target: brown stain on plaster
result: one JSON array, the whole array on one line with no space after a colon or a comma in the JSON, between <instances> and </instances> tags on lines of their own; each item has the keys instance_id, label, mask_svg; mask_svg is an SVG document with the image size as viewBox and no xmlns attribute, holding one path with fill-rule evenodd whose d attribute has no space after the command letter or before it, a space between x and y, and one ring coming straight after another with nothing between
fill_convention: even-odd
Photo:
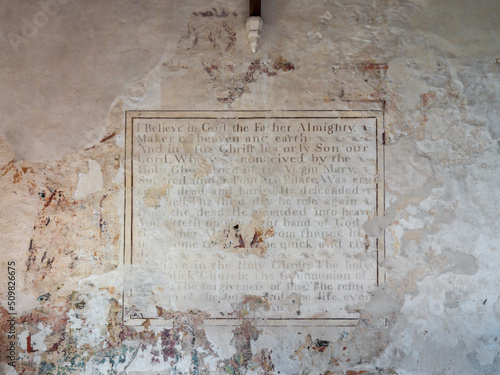
<instances>
[{"instance_id":1,"label":"brown stain on plaster","mask_svg":"<svg viewBox=\"0 0 500 375\"><path fill-rule=\"evenodd\" d=\"M115 131L110 134L106 136L102 139L101 139L100 143L103 143L115 137L116 135L116 131Z\"/></svg>"},{"instance_id":2,"label":"brown stain on plaster","mask_svg":"<svg viewBox=\"0 0 500 375\"><path fill-rule=\"evenodd\" d=\"M410 231L405 231L404 235L406 240L409 242L409 241L413 241L420 242L421 238L420 237L420 230L412 230Z\"/></svg>"},{"instance_id":3,"label":"brown stain on plaster","mask_svg":"<svg viewBox=\"0 0 500 375\"><path fill-rule=\"evenodd\" d=\"M210 10L195 12L192 13L188 22L188 26L187 35L181 38L178 44L178 49L189 51L193 51L201 49L215 51L221 54L225 52L227 53L233 49L237 39L235 28L235 21L239 15L235 12L228 12L225 8L219 9L214 8Z\"/></svg>"},{"instance_id":4,"label":"brown stain on plaster","mask_svg":"<svg viewBox=\"0 0 500 375\"><path fill-rule=\"evenodd\" d=\"M149 189L145 191L144 200L144 204L149 207L155 207L159 206L160 200L163 197L167 195L167 191L173 186L169 185L162 185L160 186L156 186Z\"/></svg>"},{"instance_id":5,"label":"brown stain on plaster","mask_svg":"<svg viewBox=\"0 0 500 375\"><path fill-rule=\"evenodd\" d=\"M431 91L426 93L420 94L421 104L421 108L423 108L428 106L431 104L435 104L436 102L436 93L435 91Z\"/></svg>"},{"instance_id":6,"label":"brown stain on plaster","mask_svg":"<svg viewBox=\"0 0 500 375\"><path fill-rule=\"evenodd\" d=\"M414 135L417 140L424 140L426 136L425 131L427 122L429 121L428 114L428 107L432 109L432 107L436 105L437 99L437 95L435 91L430 91L426 93L420 94L420 105L416 107L420 114L415 119L420 123L420 127L415 130Z\"/></svg>"},{"instance_id":7,"label":"brown stain on plaster","mask_svg":"<svg viewBox=\"0 0 500 375\"><path fill-rule=\"evenodd\" d=\"M34 177L35 173L32 166L25 166L24 162L17 163L14 159L0 169L1 174L0 177L4 177L10 172L12 172L12 184L19 184L24 178L28 174L30 174L31 180L26 180L26 184L30 187L30 193L32 190L31 188L37 187L34 181Z\"/></svg>"},{"instance_id":8,"label":"brown stain on plaster","mask_svg":"<svg viewBox=\"0 0 500 375\"><path fill-rule=\"evenodd\" d=\"M38 193L42 205L34 225L25 260L25 271L23 275L26 283L35 283L37 293L44 294L46 288L55 288L66 284L69 288L67 276L69 273L74 277L101 273L112 269L112 264L108 263L111 258L106 253L105 248L99 243L107 243L110 239L108 233L108 224L103 215L102 208L107 195L93 197L91 202L87 204L67 198L63 190L47 188ZM94 231L100 236L92 236L86 233Z\"/></svg>"},{"instance_id":9,"label":"brown stain on plaster","mask_svg":"<svg viewBox=\"0 0 500 375\"><path fill-rule=\"evenodd\" d=\"M338 242L338 241L339 240L334 238L330 235L324 238L323 237L323 241L326 247L331 247Z\"/></svg>"},{"instance_id":10,"label":"brown stain on plaster","mask_svg":"<svg viewBox=\"0 0 500 375\"><path fill-rule=\"evenodd\" d=\"M332 70L355 70L362 71L366 70L379 71L384 71L388 70L389 66L387 63L383 63L365 62L367 63L353 64L336 64L332 66Z\"/></svg>"},{"instance_id":11,"label":"brown stain on plaster","mask_svg":"<svg viewBox=\"0 0 500 375\"><path fill-rule=\"evenodd\" d=\"M373 70L384 71L388 70L388 66L389 67L387 63L364 63L366 64L362 64L361 67L366 70Z\"/></svg>"},{"instance_id":12,"label":"brown stain on plaster","mask_svg":"<svg viewBox=\"0 0 500 375\"><path fill-rule=\"evenodd\" d=\"M268 64L261 63L261 61L257 59L250 63L244 76L244 82L249 83L257 81L258 76L265 74L269 77L276 76L277 72L270 71L269 67L265 65L267 65Z\"/></svg>"},{"instance_id":13,"label":"brown stain on plaster","mask_svg":"<svg viewBox=\"0 0 500 375\"><path fill-rule=\"evenodd\" d=\"M202 65L205 72L208 76L216 93L216 100L221 103L231 104L245 93L251 92L249 84L255 82L265 76L270 77L276 76L280 72L288 72L295 69L295 65L280 54L270 55L268 60L264 62L257 58L249 63L247 58L241 61L241 55L245 56L249 52L244 53L237 48L238 32L241 28L237 21L239 15L223 10L213 9L209 11L196 12L192 14L188 23L188 33L178 42L178 49L180 54L189 53L202 55ZM229 56L233 56L238 63L226 62Z\"/></svg>"},{"instance_id":14,"label":"brown stain on plaster","mask_svg":"<svg viewBox=\"0 0 500 375\"><path fill-rule=\"evenodd\" d=\"M67 329L69 305L65 302L61 303L60 301L52 303L48 302L41 308L34 309L29 313L20 316L17 320L17 332L21 332L25 330L29 330L30 334L27 339L27 352L32 353L36 351L31 345L31 335L36 332L38 332L38 326L42 325L46 327L50 327L51 331L46 337L44 343L47 348L47 352L51 353L60 354L59 350L61 345L67 337L66 327Z\"/></svg>"},{"instance_id":15,"label":"brown stain on plaster","mask_svg":"<svg viewBox=\"0 0 500 375\"><path fill-rule=\"evenodd\" d=\"M248 316L252 313L260 309L262 309L269 312L271 305L270 301L266 298L261 296L255 295L244 295L242 301L239 303L235 313L239 318L243 318Z\"/></svg>"},{"instance_id":16,"label":"brown stain on plaster","mask_svg":"<svg viewBox=\"0 0 500 375\"><path fill-rule=\"evenodd\" d=\"M333 87L324 94L323 99L325 103L336 101L376 102L385 103L387 96L384 86L384 82L387 76L388 64L377 62L366 62L355 64L338 63L333 65L331 69L333 74L332 79Z\"/></svg>"},{"instance_id":17,"label":"brown stain on plaster","mask_svg":"<svg viewBox=\"0 0 500 375\"><path fill-rule=\"evenodd\" d=\"M389 228L389 232L391 233L392 237L392 241L393 257L395 257L399 255L401 250L401 244L395 231L393 228Z\"/></svg>"},{"instance_id":18,"label":"brown stain on plaster","mask_svg":"<svg viewBox=\"0 0 500 375\"><path fill-rule=\"evenodd\" d=\"M194 174L195 179L196 178L202 178L208 176L212 168L212 165L208 162L206 158L200 157L198 159L198 167Z\"/></svg>"},{"instance_id":19,"label":"brown stain on plaster","mask_svg":"<svg viewBox=\"0 0 500 375\"><path fill-rule=\"evenodd\" d=\"M135 339L139 336L137 332L134 328L129 326L123 325L121 321L122 311L122 307L114 297L111 301L110 308L108 312L106 329L108 334L106 338L106 342L111 348L118 347L126 340Z\"/></svg>"},{"instance_id":20,"label":"brown stain on plaster","mask_svg":"<svg viewBox=\"0 0 500 375\"><path fill-rule=\"evenodd\" d=\"M39 350L35 350L32 345L31 339L32 335L30 334L29 334L26 339L27 343L27 352L30 353L36 352Z\"/></svg>"},{"instance_id":21,"label":"brown stain on plaster","mask_svg":"<svg viewBox=\"0 0 500 375\"><path fill-rule=\"evenodd\" d=\"M268 247L264 240L271 237L275 234L273 227L266 227L253 221L248 225L245 225L237 223L231 223L228 227L221 229L214 240L214 242L218 244L220 248L226 251L239 254L253 254L263 258L266 255Z\"/></svg>"},{"instance_id":22,"label":"brown stain on plaster","mask_svg":"<svg viewBox=\"0 0 500 375\"><path fill-rule=\"evenodd\" d=\"M194 133L190 134L187 134L183 139L181 143L181 144L185 152L186 153L190 154L194 154L194 149L195 137L196 137Z\"/></svg>"},{"instance_id":23,"label":"brown stain on plaster","mask_svg":"<svg viewBox=\"0 0 500 375\"><path fill-rule=\"evenodd\" d=\"M2 177L11 169L15 162L15 159L13 159L10 161L1 168L0 170L2 173L1 175Z\"/></svg>"},{"instance_id":24,"label":"brown stain on plaster","mask_svg":"<svg viewBox=\"0 0 500 375\"><path fill-rule=\"evenodd\" d=\"M180 61L169 60L169 61L163 63L162 66L161 66L164 71L172 72L176 72L189 69L187 65L183 65Z\"/></svg>"},{"instance_id":25,"label":"brown stain on plaster","mask_svg":"<svg viewBox=\"0 0 500 375\"><path fill-rule=\"evenodd\" d=\"M256 82L259 79L264 76L271 77L277 76L280 71L287 72L295 69L294 64L280 54L276 56L270 56L269 60L265 62L261 62L259 59L255 60L248 65L247 70L238 76L231 79L232 87L226 87L226 94L217 98L218 101L224 103L233 103L235 99L241 97L244 93L251 92L247 84ZM224 76L222 74L216 75L212 74L210 78L214 81L221 81ZM234 72L236 68L232 65L227 67L230 72Z\"/></svg>"},{"instance_id":26,"label":"brown stain on plaster","mask_svg":"<svg viewBox=\"0 0 500 375\"><path fill-rule=\"evenodd\" d=\"M113 133L107 135L100 140L99 143L103 143L109 140L114 138L116 135L117 134L116 131L111 132ZM96 145L94 145L90 147L84 149L84 151L87 151L92 150L96 148Z\"/></svg>"},{"instance_id":27,"label":"brown stain on plaster","mask_svg":"<svg viewBox=\"0 0 500 375\"><path fill-rule=\"evenodd\" d=\"M295 68L294 64L289 61L281 55L276 55L278 56L274 56L271 60L272 68L278 71L280 70L285 72L293 70L295 70Z\"/></svg>"}]
</instances>

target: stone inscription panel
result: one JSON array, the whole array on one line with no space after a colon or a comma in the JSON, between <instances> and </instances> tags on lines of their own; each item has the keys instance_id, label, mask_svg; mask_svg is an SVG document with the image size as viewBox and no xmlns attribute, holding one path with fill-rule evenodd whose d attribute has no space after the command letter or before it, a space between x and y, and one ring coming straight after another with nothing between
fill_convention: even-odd
<instances>
[{"instance_id":1,"label":"stone inscription panel","mask_svg":"<svg viewBox=\"0 0 500 375\"><path fill-rule=\"evenodd\" d=\"M367 300L369 291L380 282L378 263L383 254L382 239L367 237L362 227L367 220L383 213L383 158L380 144L383 122L381 111L241 112L150 112L127 113L125 251L124 256L128 271L125 281L125 319L166 317L170 312L206 311L212 319L230 319L241 315L242 309L251 317L273 320L293 320L352 321L357 317L347 312L345 306Z\"/></svg>"}]
</instances>

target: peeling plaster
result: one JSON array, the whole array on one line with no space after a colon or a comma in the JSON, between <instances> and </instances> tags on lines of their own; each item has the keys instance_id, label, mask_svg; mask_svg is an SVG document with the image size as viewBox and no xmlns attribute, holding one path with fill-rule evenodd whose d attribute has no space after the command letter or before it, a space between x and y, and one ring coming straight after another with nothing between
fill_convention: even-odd
<instances>
[{"instance_id":1,"label":"peeling plaster","mask_svg":"<svg viewBox=\"0 0 500 375\"><path fill-rule=\"evenodd\" d=\"M361 0L312 2L279 1L263 4L264 30L255 56L249 52L244 25L247 3L219 1L208 5L195 0L142 4L112 2L105 7L93 3L56 0L58 5L43 26L14 49L11 36L43 10L41 2L7 2L2 17L0 65L4 79L0 105L6 115L0 129L0 209L4 212L0 236L0 264L15 260L17 273L16 370L0 362L0 372L8 374L143 374L147 373L352 375L359 374L492 374L500 372L499 336L500 302L498 287L498 210L498 178L500 75L496 0L470 2L413 0L370 3ZM224 327L206 325L206 311L177 312L154 306L166 323L160 326L146 319L141 327L122 324L122 294L132 280L123 265L124 112L128 110L161 109L172 110L349 109L357 103L383 102L385 123L386 213L363 224L366 233L376 236L385 233L387 255L380 265L388 280L371 293L369 301L345 306L361 316L355 327L269 326L253 318L256 310L270 308L263 297L248 295L239 302L221 302L237 321ZM257 214L252 222L238 222L214 232L214 240L229 250L266 256L265 240L274 234L261 225L263 218ZM5 283L0 285L0 353L7 353L9 325ZM156 186L145 197L151 207L168 197L168 186ZM209 175L212 166L202 162L196 176ZM187 153L192 149L193 139L182 143Z\"/></svg>"},{"instance_id":2,"label":"peeling plaster","mask_svg":"<svg viewBox=\"0 0 500 375\"><path fill-rule=\"evenodd\" d=\"M98 162L94 160L89 160L89 170L87 174L83 173L79 173L79 179L77 189L74 194L74 198L78 200L84 199L90 194L100 191L102 188L103 183L103 179L100 166Z\"/></svg>"}]
</instances>

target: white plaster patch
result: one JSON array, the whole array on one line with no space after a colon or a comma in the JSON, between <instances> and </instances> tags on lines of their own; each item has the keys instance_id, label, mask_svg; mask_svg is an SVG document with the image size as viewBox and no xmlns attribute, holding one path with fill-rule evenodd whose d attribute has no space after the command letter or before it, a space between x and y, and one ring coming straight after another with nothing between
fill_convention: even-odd
<instances>
[{"instance_id":1,"label":"white plaster patch","mask_svg":"<svg viewBox=\"0 0 500 375\"><path fill-rule=\"evenodd\" d=\"M387 158L391 159L391 163L387 163L386 179L387 189L394 193L405 194L420 191L425 187L428 177L431 172L430 162L429 159L422 157L418 154L418 149L414 142L407 139L403 139L397 143L386 148Z\"/></svg>"},{"instance_id":2,"label":"white plaster patch","mask_svg":"<svg viewBox=\"0 0 500 375\"><path fill-rule=\"evenodd\" d=\"M220 361L218 357L212 356L207 356L204 361L205 364L208 368L211 374L212 373L216 373L219 362Z\"/></svg>"},{"instance_id":3,"label":"white plaster patch","mask_svg":"<svg viewBox=\"0 0 500 375\"><path fill-rule=\"evenodd\" d=\"M27 338L29 335L29 331L27 330L25 330L18 335L18 343L19 347L25 351L27 351Z\"/></svg>"},{"instance_id":4,"label":"white plaster patch","mask_svg":"<svg viewBox=\"0 0 500 375\"><path fill-rule=\"evenodd\" d=\"M68 314L69 316L69 321L71 324L70 329L81 329L83 321L80 319L75 310L70 310Z\"/></svg>"},{"instance_id":5,"label":"white plaster patch","mask_svg":"<svg viewBox=\"0 0 500 375\"><path fill-rule=\"evenodd\" d=\"M105 295L101 294L87 301L85 312L78 313L79 317L81 317L80 324L83 320L85 323L80 329L75 332L75 337L79 348L86 344L90 345L93 347L100 346L106 337L104 333L106 329L107 320L107 315L110 305L108 298ZM78 322L75 318L75 326Z\"/></svg>"},{"instance_id":6,"label":"white plaster patch","mask_svg":"<svg viewBox=\"0 0 500 375\"><path fill-rule=\"evenodd\" d=\"M5 363L0 363L0 373L7 375L16 375L18 374L15 369L11 366L10 366Z\"/></svg>"},{"instance_id":7,"label":"white plaster patch","mask_svg":"<svg viewBox=\"0 0 500 375\"><path fill-rule=\"evenodd\" d=\"M35 296L22 293L23 292L18 292L16 298L17 296L17 301L16 308L18 312L25 312L40 307L40 304Z\"/></svg>"},{"instance_id":8,"label":"white plaster patch","mask_svg":"<svg viewBox=\"0 0 500 375\"><path fill-rule=\"evenodd\" d=\"M79 179L77 189L74 194L74 198L78 200L84 199L90 194L97 192L101 190L103 186L103 179L101 170L100 166L98 162L94 160L89 160L89 170L87 174L83 173L79 173Z\"/></svg>"},{"instance_id":9,"label":"white plaster patch","mask_svg":"<svg viewBox=\"0 0 500 375\"><path fill-rule=\"evenodd\" d=\"M48 326L44 326L41 322L37 326L37 327L40 331L37 333L31 336L31 344L34 350L38 351L39 352L45 352L47 349L45 342L46 337L51 333L52 333L52 329Z\"/></svg>"},{"instance_id":10,"label":"white plaster patch","mask_svg":"<svg viewBox=\"0 0 500 375\"><path fill-rule=\"evenodd\" d=\"M236 349L230 344L233 334L233 327L206 326L205 331L208 341L214 345L214 349L217 353L219 357L224 358L229 358L236 353Z\"/></svg>"},{"instance_id":11,"label":"white plaster patch","mask_svg":"<svg viewBox=\"0 0 500 375\"><path fill-rule=\"evenodd\" d=\"M122 184L124 180L124 169L122 163L120 163L120 167L118 169L114 179L113 180L114 183L118 185Z\"/></svg>"},{"instance_id":12,"label":"white plaster patch","mask_svg":"<svg viewBox=\"0 0 500 375\"><path fill-rule=\"evenodd\" d=\"M88 285L93 285L98 288L103 288L112 287L116 288L118 293L122 290L123 286L124 271L121 265L112 271L108 272L98 275L92 275L87 278L80 281L79 284L81 288Z\"/></svg>"},{"instance_id":13,"label":"white plaster patch","mask_svg":"<svg viewBox=\"0 0 500 375\"><path fill-rule=\"evenodd\" d=\"M115 136L115 143L118 147L123 148L125 147L125 136L121 134Z\"/></svg>"},{"instance_id":14,"label":"white plaster patch","mask_svg":"<svg viewBox=\"0 0 500 375\"><path fill-rule=\"evenodd\" d=\"M45 342L46 337L52 332L51 328L40 323L36 327L41 331L31 336L30 341L31 348L35 353L33 360L36 364L40 364L42 358L40 354L46 351L47 349ZM22 354L28 359L27 348L28 350L28 338L30 335L28 329L19 336L19 345L27 352Z\"/></svg>"}]
</instances>

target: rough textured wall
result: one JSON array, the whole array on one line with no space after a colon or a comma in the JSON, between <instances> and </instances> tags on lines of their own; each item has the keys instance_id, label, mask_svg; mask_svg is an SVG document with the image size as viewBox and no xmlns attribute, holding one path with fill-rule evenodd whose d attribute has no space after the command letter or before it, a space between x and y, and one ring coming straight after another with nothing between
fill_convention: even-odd
<instances>
[{"instance_id":1,"label":"rough textured wall","mask_svg":"<svg viewBox=\"0 0 500 375\"><path fill-rule=\"evenodd\" d=\"M264 30L258 53L251 54L246 37L247 4L242 1L122 1L58 0L24 1L5 0L0 6L0 70L1 78L0 173L2 225L0 235L0 321L1 373L10 374L350 374L494 374L500 372L499 226L500 48L500 4L497 0L461 1L402 0L270 1L263 3ZM228 329L203 326L204 312L176 313L172 327L122 326L122 289L124 117L126 110L155 109L346 109L365 101L385 102L386 215L363 224L369 234L386 233L386 260L382 263L389 280L378 288L367 303L348 306L362 315L359 325L338 337L326 337L316 330L276 330L255 325L249 320ZM13 322L8 309L8 262L15 262L17 319ZM7 364L14 331L15 369ZM255 309L253 301L242 301L239 308Z\"/></svg>"}]
</instances>

